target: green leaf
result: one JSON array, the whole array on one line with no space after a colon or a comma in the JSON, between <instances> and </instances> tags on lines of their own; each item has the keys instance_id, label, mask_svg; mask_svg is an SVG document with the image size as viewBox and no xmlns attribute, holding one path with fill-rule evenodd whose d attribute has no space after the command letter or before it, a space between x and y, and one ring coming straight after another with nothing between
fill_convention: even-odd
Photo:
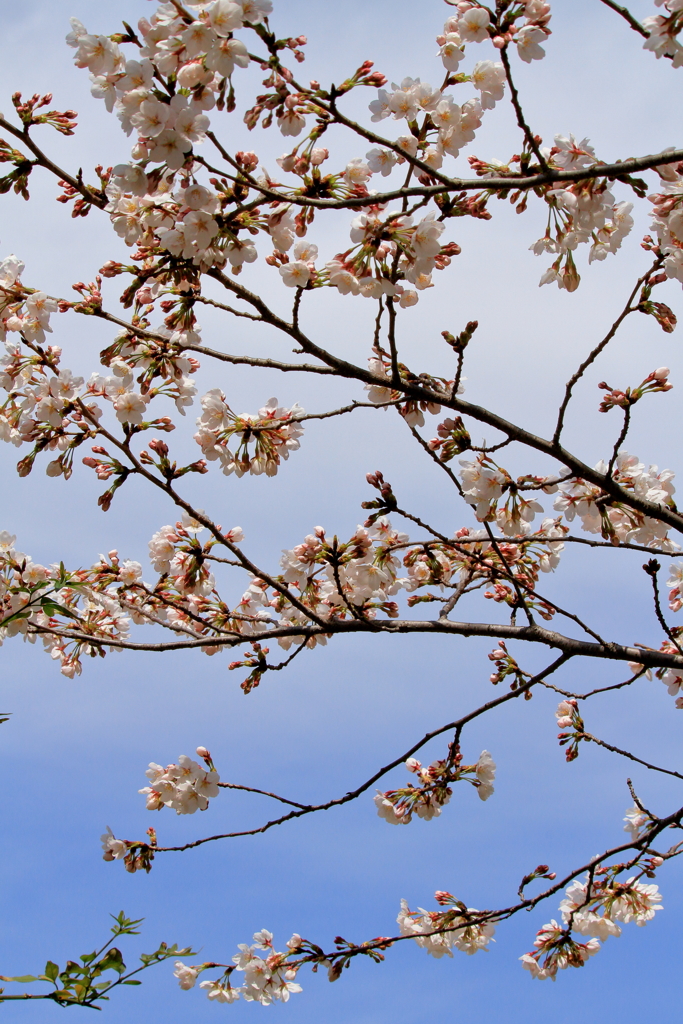
<instances>
[{"instance_id":1,"label":"green leaf","mask_svg":"<svg viewBox=\"0 0 683 1024\"><path fill-rule=\"evenodd\" d=\"M12 621L29 618L31 614L31 611L18 611L13 613L0 621L0 625L4 627L11 623Z\"/></svg>"},{"instance_id":2,"label":"green leaf","mask_svg":"<svg viewBox=\"0 0 683 1024\"><path fill-rule=\"evenodd\" d=\"M59 967L52 961L48 960L46 964L44 974L49 980L55 982L59 975Z\"/></svg>"},{"instance_id":3,"label":"green leaf","mask_svg":"<svg viewBox=\"0 0 683 1024\"><path fill-rule=\"evenodd\" d=\"M122 910L118 915L109 915L115 920L115 925L111 930L115 935L124 934L129 934L136 935L140 933L133 930L145 920L143 919L128 919Z\"/></svg>"},{"instance_id":4,"label":"green leaf","mask_svg":"<svg viewBox=\"0 0 683 1024\"><path fill-rule=\"evenodd\" d=\"M55 615L60 614L80 622L79 616L66 607L54 601L49 597L42 597L40 603L42 609L51 617Z\"/></svg>"},{"instance_id":5,"label":"green leaf","mask_svg":"<svg viewBox=\"0 0 683 1024\"><path fill-rule=\"evenodd\" d=\"M23 975L25 976L7 977L3 977L2 980L14 981L19 983L26 984L34 982L41 980L41 978L30 975Z\"/></svg>"},{"instance_id":6,"label":"green leaf","mask_svg":"<svg viewBox=\"0 0 683 1024\"><path fill-rule=\"evenodd\" d=\"M106 955L100 960L96 966L102 972L106 970L111 969L120 974L124 972L126 968L120 950L114 947L108 951Z\"/></svg>"},{"instance_id":7,"label":"green leaf","mask_svg":"<svg viewBox=\"0 0 683 1024\"><path fill-rule=\"evenodd\" d=\"M65 968L60 977L70 980L71 976L76 975L81 975L89 973L88 971L79 964L73 961L68 961Z\"/></svg>"},{"instance_id":8,"label":"green leaf","mask_svg":"<svg viewBox=\"0 0 683 1024\"><path fill-rule=\"evenodd\" d=\"M128 985L140 985L143 983L138 980L126 980L121 983Z\"/></svg>"},{"instance_id":9,"label":"green leaf","mask_svg":"<svg viewBox=\"0 0 683 1024\"><path fill-rule=\"evenodd\" d=\"M86 965L91 963L96 957L97 953L93 951L93 953L81 956L81 961Z\"/></svg>"}]
</instances>

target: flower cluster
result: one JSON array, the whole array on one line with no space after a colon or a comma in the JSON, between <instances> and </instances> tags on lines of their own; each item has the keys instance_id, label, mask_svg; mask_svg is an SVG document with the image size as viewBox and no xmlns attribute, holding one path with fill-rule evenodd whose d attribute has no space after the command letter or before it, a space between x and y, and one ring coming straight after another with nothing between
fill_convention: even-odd
<instances>
[{"instance_id":1,"label":"flower cluster","mask_svg":"<svg viewBox=\"0 0 683 1024\"><path fill-rule=\"evenodd\" d=\"M461 248L453 241L443 246L439 240L446 226L431 212L415 225L411 216L395 211L386 211L385 206L378 204L364 210L352 221L350 235L353 246L327 263L323 271L315 271L312 263L285 263L280 271L286 283L297 286L326 284L336 288L340 294L360 295L371 299L394 298L400 308L406 308L417 304L419 291L432 287L432 271L445 269ZM406 283L415 286L407 289Z\"/></svg>"},{"instance_id":2,"label":"flower cluster","mask_svg":"<svg viewBox=\"0 0 683 1024\"><path fill-rule=\"evenodd\" d=\"M219 460L223 471L226 475L233 473L240 478L246 473L275 476L282 460L288 459L290 451L298 450L304 430L297 421L305 412L296 402L290 409L278 406L277 398L272 398L255 414L235 414L226 402L224 393L219 389L211 389L201 400L203 412L197 422L198 430L194 437L208 461ZM233 438L238 442L233 452L228 446ZM254 445L253 455L249 448L250 443Z\"/></svg>"},{"instance_id":3,"label":"flower cluster","mask_svg":"<svg viewBox=\"0 0 683 1024\"><path fill-rule=\"evenodd\" d=\"M632 877L623 882L617 881L617 874L622 866L617 864L614 868L598 868L593 879L589 875L584 882L576 880L569 885L560 904L563 926L553 920L538 932L534 951L520 957L524 968L530 971L533 977L543 980L549 977L554 980L558 970L581 966L600 949L600 942L621 935L621 924L635 923L640 927L646 925L662 907L658 886L643 883ZM631 831L635 838L642 823L634 808L628 812L626 831ZM645 867L649 874L662 863L661 858L652 857ZM586 943L577 943L572 936L572 931L590 937Z\"/></svg>"},{"instance_id":4,"label":"flower cluster","mask_svg":"<svg viewBox=\"0 0 683 1024\"><path fill-rule=\"evenodd\" d=\"M0 261L0 340L5 341L5 353L0 359L0 385L7 394L7 398L0 408L0 438L19 447L25 442L34 443L33 451L17 466L21 476L30 473L37 455L43 451L59 452L58 457L47 466L49 476L71 475L74 449L89 436L91 424L83 415L96 422L102 412L94 402L84 407L81 397L84 392L84 378L75 376L67 369L60 369L61 348L45 345L45 332L51 332L50 314L58 309L58 303L43 292L25 288L20 280L25 264L13 254ZM8 333L18 333L18 340L8 339Z\"/></svg>"},{"instance_id":5,"label":"flower cluster","mask_svg":"<svg viewBox=\"0 0 683 1024\"><path fill-rule=\"evenodd\" d=\"M439 904L453 908L445 911L427 911L421 908L411 912L405 900L401 900L401 909L397 919L401 935L412 936L418 945L426 950L428 954L438 959L446 955L452 957L453 948L471 955L481 950L486 950L495 932L495 925L490 921L479 922L480 912L473 908L468 908L449 893L437 890L435 897Z\"/></svg>"},{"instance_id":6,"label":"flower cluster","mask_svg":"<svg viewBox=\"0 0 683 1024\"><path fill-rule=\"evenodd\" d=\"M117 839L112 831L108 826L106 832L100 837L103 853L103 861L122 860L126 871L133 873L141 870L150 873L156 844L156 835L154 829L148 829L149 843L133 842Z\"/></svg>"},{"instance_id":7,"label":"flower cluster","mask_svg":"<svg viewBox=\"0 0 683 1024\"><path fill-rule=\"evenodd\" d=\"M50 326L50 314L58 311L58 302L44 292L25 289L20 279L26 265L16 255L12 254L0 260L0 340L5 341L8 332L21 333L28 341L42 344L46 342L45 334L53 332Z\"/></svg>"},{"instance_id":8,"label":"flower cluster","mask_svg":"<svg viewBox=\"0 0 683 1024\"><path fill-rule=\"evenodd\" d=\"M46 464L47 476L71 478L76 450L85 442L98 436L103 410L93 397L110 402L117 419L130 434L153 428L168 432L175 428L168 416L152 418L150 404L158 395L171 398L182 415L197 391L187 373L198 368L197 360L181 355L178 346L180 333L163 328L143 341L124 329L101 355L102 363L113 371L106 377L93 373L87 382L61 366L61 348L45 344L45 331L50 331L49 316L55 310L99 308L101 277L89 287L81 283L75 286L84 296L84 303L50 299L45 293L27 289L19 280L24 264L13 255L0 262L0 335L5 342L5 353L0 359L0 385L9 396L0 408L0 438L18 447L27 442L33 447L16 466L21 477L30 473L38 456L51 453L56 456ZM91 451L102 458L84 457L83 462L95 471L100 480L116 477L112 486L98 501L106 511L117 488L125 481L128 471L101 446L94 445ZM206 464L201 460L180 469L166 460L161 472L170 479L191 472L206 472ZM152 441L152 451L164 446L163 442ZM18 341L8 337L8 332L19 332ZM163 378L157 386L150 386L156 377ZM141 461L154 461L143 452ZM136 371L139 390L133 379Z\"/></svg>"},{"instance_id":9,"label":"flower cluster","mask_svg":"<svg viewBox=\"0 0 683 1024\"><path fill-rule=\"evenodd\" d=\"M481 98L472 98L459 105L450 96L417 79L407 78L398 85L393 83L391 92L383 89L378 90L378 98L369 105L373 121L380 121L391 116L396 120L405 119L409 125L413 125L420 114L428 115L426 122L426 138L420 140L411 132L398 138L395 143L399 150L398 160L402 153L418 158L432 170L438 170L442 165L445 154L455 157L475 138L475 130L481 126L483 109L492 108L497 100L502 99L505 76L503 64L483 61L474 66L471 82L481 94ZM373 150L370 158L381 172L396 161L395 151ZM392 157L384 156L385 152L393 153ZM448 59L454 64L454 55Z\"/></svg>"},{"instance_id":10,"label":"flower cluster","mask_svg":"<svg viewBox=\"0 0 683 1024\"><path fill-rule=\"evenodd\" d=\"M120 560L115 550L104 556L90 569L68 573L62 565L43 566L15 548L16 537L0 530L0 640L18 635L33 643L39 636L50 658L60 661L62 673L71 679L82 671L80 659L84 654L95 657L108 641L121 641L127 638L130 621L126 612L124 596L141 576L141 568L138 562ZM63 633L68 629L75 629L78 637L71 639Z\"/></svg>"},{"instance_id":11,"label":"flower cluster","mask_svg":"<svg viewBox=\"0 0 683 1024\"><path fill-rule=\"evenodd\" d=\"M478 521L495 522L506 536L517 536L531 533L531 525L537 513L543 513L543 508L538 501L523 496L524 490L534 490L549 494L556 492L559 486L556 478L523 476L514 481L506 470L498 466L489 455L481 454L474 461L460 460L462 489L465 498L474 508ZM498 501L506 493L506 503L499 508ZM550 527L551 520L544 520L544 527Z\"/></svg>"},{"instance_id":12,"label":"flower cluster","mask_svg":"<svg viewBox=\"0 0 683 1024\"><path fill-rule=\"evenodd\" d=\"M633 878L624 881L594 882L589 891L588 882L575 881L566 889L566 897L560 904L563 920L579 933L599 938L604 942L610 935L618 936L622 933L617 923L627 924L634 922L641 928L654 918L655 912L662 909L661 896L656 885L642 883Z\"/></svg>"},{"instance_id":13,"label":"flower cluster","mask_svg":"<svg viewBox=\"0 0 683 1024\"><path fill-rule=\"evenodd\" d=\"M303 543L283 552L280 564L283 570L283 581L300 592L302 602L324 620L335 619L361 614L367 619L373 619L380 609L393 618L398 614L397 604L388 600L404 585L404 579L398 576L402 564L393 553L393 547L407 543L407 535L396 532L387 518L381 517L368 529L359 525L348 542L341 544L335 536L331 541L322 527L306 537ZM281 623L294 625L303 618L299 610L291 604L288 608L276 597L272 604L282 614ZM279 641L286 648L293 642L302 642L288 637Z\"/></svg>"},{"instance_id":14,"label":"flower cluster","mask_svg":"<svg viewBox=\"0 0 683 1024\"><path fill-rule=\"evenodd\" d=\"M665 523L647 516L611 498L600 487L576 477L559 484L559 493L553 508L563 513L570 523L578 514L584 530L593 534L600 534L614 543L628 542L675 551L678 547L668 536L668 529ZM662 508L673 508L672 496L675 491L673 484L674 473L669 470L659 471L657 466L647 467L636 458L623 451L618 454L611 478L625 490ZM594 469L603 475L607 472L607 465L601 460Z\"/></svg>"},{"instance_id":15,"label":"flower cluster","mask_svg":"<svg viewBox=\"0 0 683 1024\"><path fill-rule=\"evenodd\" d=\"M447 70L456 71L464 55L463 44L478 43L491 39L494 47L502 49L514 41L521 59L527 63L545 57L545 52L540 44L551 34L548 25L551 18L550 5L542 0L527 0L513 16L514 20L503 34L495 34L488 10L477 3L466 0L457 4L457 12L445 22L443 34L437 38L443 63ZM517 18L524 16L524 22L518 26Z\"/></svg>"},{"instance_id":16,"label":"flower cluster","mask_svg":"<svg viewBox=\"0 0 683 1024\"><path fill-rule=\"evenodd\" d=\"M554 981L558 970L574 967L582 967L588 959L600 950L600 942L595 938L591 938L585 943L577 943L558 922L553 919L540 929L534 942L535 952L524 953L520 959L525 970L530 971L532 978L543 980L550 978Z\"/></svg>"},{"instance_id":17,"label":"flower cluster","mask_svg":"<svg viewBox=\"0 0 683 1024\"><path fill-rule=\"evenodd\" d=\"M213 108L224 93L226 80L231 76L235 67L248 67L249 59L246 44L233 36L233 32L260 23L272 10L271 0L216 0L197 9L197 18L189 23L173 5L161 3L150 19L141 19L137 26L144 42L139 47L139 60L126 60L117 42L110 37L90 34L77 19L71 19L72 28L66 42L76 50L74 60L77 66L90 70L93 95L104 100L108 110L115 110L125 132L139 131L139 148L153 161L167 159L163 152L155 154L155 149L166 150L182 160L194 143L201 141L210 121L204 112ZM176 79L178 90L171 98L156 87L155 72Z\"/></svg>"},{"instance_id":18,"label":"flower cluster","mask_svg":"<svg viewBox=\"0 0 683 1024\"><path fill-rule=\"evenodd\" d=\"M483 801L487 800L494 790L496 766L489 752L483 751L476 765L462 765L462 755L454 748L449 759L436 761L424 768L419 760L411 757L405 763L408 771L415 774L422 785L418 787L412 785L384 792L378 791L374 799L378 815L391 824L406 824L411 821L413 813L427 821L439 816L444 805L449 802L452 792L449 783L464 780L470 782L476 789L479 798Z\"/></svg>"},{"instance_id":19,"label":"flower cluster","mask_svg":"<svg viewBox=\"0 0 683 1024\"><path fill-rule=\"evenodd\" d=\"M572 254L580 244L590 244L589 262L604 260L610 253L615 254L633 226L632 203L616 201L605 179L589 178L564 188L559 184L546 190L544 196L548 209L548 220L545 234L529 248L536 254L549 253L557 255L557 259L541 278L540 285L554 282L571 293L578 287L580 279ZM597 158L587 139L578 142L572 134L566 136L556 135L553 148L543 151L547 162L558 169L575 169L594 165Z\"/></svg>"},{"instance_id":20,"label":"flower cluster","mask_svg":"<svg viewBox=\"0 0 683 1024\"><path fill-rule=\"evenodd\" d=\"M662 191L649 197L653 205L653 215L652 228L657 237L658 247L664 258L663 269L669 279L678 279L683 285L683 167L679 164L659 166L658 171L662 180Z\"/></svg>"},{"instance_id":21,"label":"flower cluster","mask_svg":"<svg viewBox=\"0 0 683 1024\"><path fill-rule=\"evenodd\" d=\"M180 755L177 764L170 764L165 767L152 762L146 772L150 785L138 791L147 797L146 806L148 810L160 810L164 806L171 807L178 814L193 814L198 810L203 811L208 808L209 799L214 798L218 795L220 778L214 767L209 752L204 747L199 747L196 752L206 763L208 770L186 755Z\"/></svg>"},{"instance_id":22,"label":"flower cluster","mask_svg":"<svg viewBox=\"0 0 683 1024\"><path fill-rule=\"evenodd\" d=\"M670 565L670 575L666 585L670 588L669 601L669 607L674 612L679 611L683 606L683 563L675 562Z\"/></svg>"},{"instance_id":23,"label":"flower cluster","mask_svg":"<svg viewBox=\"0 0 683 1024\"><path fill-rule=\"evenodd\" d=\"M200 981L200 988L205 989L208 999L217 1003L233 1003L241 997L246 1001L253 1001L267 1006L277 1001L287 1002L292 994L303 991L295 981L297 970L287 963L288 958L301 947L301 936L295 935L287 942L288 953L281 953L274 950L272 933L264 929L254 934L254 944L240 944L238 954L232 958L235 966L227 967L222 977L212 981L208 980ZM218 965L212 964L203 964L193 967L177 961L174 974L184 992L193 988L199 975L205 970ZM244 983L238 987L232 987L230 977L234 971L244 972ZM268 955L261 956L262 951Z\"/></svg>"},{"instance_id":24,"label":"flower cluster","mask_svg":"<svg viewBox=\"0 0 683 1024\"><path fill-rule=\"evenodd\" d=\"M650 823L651 819L641 808L634 804L633 806L626 811L624 831L629 832L633 841L638 839L644 827Z\"/></svg>"},{"instance_id":25,"label":"flower cluster","mask_svg":"<svg viewBox=\"0 0 683 1024\"><path fill-rule=\"evenodd\" d=\"M683 47L677 38L683 26L683 3L679 0L655 0L656 6L665 8L666 14L650 16L645 18L642 23L648 35L643 48L652 51L658 59L664 56L671 58L674 69L683 66Z\"/></svg>"}]
</instances>

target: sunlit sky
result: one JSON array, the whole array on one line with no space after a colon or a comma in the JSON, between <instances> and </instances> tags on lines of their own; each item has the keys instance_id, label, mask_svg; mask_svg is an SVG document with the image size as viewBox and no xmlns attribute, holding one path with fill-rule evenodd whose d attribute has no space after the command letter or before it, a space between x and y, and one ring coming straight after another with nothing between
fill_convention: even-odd
<instances>
[{"instance_id":1,"label":"sunlit sky","mask_svg":"<svg viewBox=\"0 0 683 1024\"><path fill-rule=\"evenodd\" d=\"M153 817L138 794L149 761L168 763L202 743L211 749L223 780L277 790L295 800L322 800L345 793L428 731L489 699L490 642L457 638L336 638L244 697L226 656L110 654L70 682L40 650L15 640L4 645L0 709L13 715L0 731L3 759L0 973L38 973L48 957L61 963L93 948L105 934L109 912L146 918L142 936L122 946L125 958L165 940L201 947L201 959L225 962L258 928L270 928L280 949L294 930L328 947L338 933L355 942L393 932L400 899L431 909L435 889L448 889L474 908L511 904L521 877L542 861L561 873L621 839L629 773L647 804L666 813L681 802L674 785L592 748L568 766L557 744L552 693L511 704L467 729L465 759L489 748L500 768L494 796L485 804L461 786L440 819L394 830L377 818L371 798L249 838L160 857L148 877L101 861L98 838L107 825L124 838L141 837L151 822L165 845L264 822L272 810L256 797L222 793L203 816L177 817L168 809ZM537 283L548 262L527 250L545 228L544 208L532 201L525 217L494 201L491 222L459 220L448 227L464 251L400 321L399 340L411 369L448 374L439 332L481 321L466 364L466 396L547 434L563 382L612 322L649 258L638 245L649 224L647 201L635 206L636 227L617 256L588 268L581 253L582 284L573 296ZM407 1024L440 1016L459 1023L478 1018L524 1024L574 1021L579 1001L599 1017L633 1013L634 978L646 978L661 1020L672 1019L681 999L669 952L678 942L681 868L674 862L659 878L666 908L647 929L627 928L582 970L563 972L556 984L533 982L517 963L544 922L557 914L556 902L501 926L489 953L437 962L407 942L390 952L383 966L359 963L332 987L323 975L301 975L304 993L269 1011L299 1024ZM192 481L192 499L225 526L242 525L252 558L276 571L280 550L296 544L319 523L342 538L364 519L365 473L381 468L407 505L451 532L473 520L390 414L369 411L308 426L303 444L274 480L209 475ZM513 67L529 122L548 145L556 133L588 137L602 160L625 158L679 145L681 71L643 51L639 37L597 0L556 0L546 61ZM91 93L86 72L75 69L63 39L73 14L93 32L109 32L152 11L144 0L4 3L0 107L9 116L11 93L53 92L55 107L79 110L79 128L73 139L42 135L56 161L74 170L127 160L130 143ZM101 485L81 466L68 484L37 472L21 481L14 472L17 449L3 446L0 522L37 561L88 565L111 547L146 564L147 540L176 513L137 483L127 484L106 516L95 507ZM408 75L438 84L443 74L433 40L449 10L442 2L275 0L274 25L279 35L308 35L306 77L339 82L368 57L393 82ZM56 182L36 172L30 205L13 195L0 196L0 257L14 251L26 262L25 283L69 298L74 281L91 280L103 262L126 251L98 211L77 222L55 200ZM641 556L570 551L547 589L618 642L660 643L642 579ZM587 376L568 424L567 443L592 464L612 449L616 420L598 414L597 382L636 383L657 366L669 365L677 387L682 367L677 335L663 335L651 318L630 318L613 347ZM671 767L677 767L680 721L662 684L654 681L589 708L594 733ZM237 368L225 372L205 365L198 376L200 391L219 384L238 411L254 411L272 395L316 412L366 396L357 385ZM242 1021L263 1011L247 1004L215 1008L198 990L181 994L167 964L147 973L142 988L119 991L104 1012L108 1021L201 1022L223 1013ZM304 304L303 325L314 339L360 362L370 355L372 304L324 292ZM628 448L648 464L679 468L675 389L635 419ZM64 365L89 376L113 334L107 325L71 316L56 319L54 341L65 349ZM507 160L521 145L512 110L506 100L487 115L475 143L448 167L465 175L467 154ZM205 342L235 352L288 355L275 336L207 314L202 321ZM286 147L276 132L248 134L238 119L213 123L230 147L255 148L269 167ZM588 665L565 671L557 682L581 689L622 679L620 667ZM319 217L310 235L328 259L346 243L349 215L342 212L332 226ZM243 278L285 312L290 298L275 271L259 263ZM58 1009L38 1004L4 1004L6 1020L47 1021ZM173 442L195 457L192 410ZM335 143L339 163L366 150L341 135ZM348 99L349 113L366 119L371 90ZM680 311L680 284L663 286L660 298ZM544 472L549 464L515 458L514 472ZM544 652L519 651L529 671L543 666ZM631 9L639 18L654 12L650 0L635 0ZM477 60L494 54L472 47L463 69ZM422 760L443 753L438 743L429 746ZM118 281L104 291L114 307ZM470 614L486 615L483 600ZM404 781L400 769L386 786Z\"/></svg>"}]
</instances>

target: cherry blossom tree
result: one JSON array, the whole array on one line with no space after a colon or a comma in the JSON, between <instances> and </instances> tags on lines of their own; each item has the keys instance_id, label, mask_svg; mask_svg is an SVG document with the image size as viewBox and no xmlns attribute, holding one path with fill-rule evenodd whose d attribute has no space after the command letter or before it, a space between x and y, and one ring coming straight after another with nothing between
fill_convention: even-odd
<instances>
[{"instance_id":1,"label":"cherry blossom tree","mask_svg":"<svg viewBox=\"0 0 683 1024\"><path fill-rule=\"evenodd\" d=\"M625 448L638 402L655 412L672 382L654 354L638 382L599 383L598 410L614 420L613 443L595 466L564 441L585 376L631 316L651 317L666 335L675 330L676 314L655 293L668 280L683 282L683 148L606 163L588 139L561 134L544 141L529 122L515 80L515 64L540 61L551 44L551 6L543 0L433 3L436 85L408 77L391 84L369 59L338 85L304 80L305 35L286 36L285 13L267 0L169 0L133 26L72 24L67 41L95 96L133 142L130 162L89 172L64 169L51 159L47 127L70 137L77 129L75 111L52 109L52 95L12 96L13 111L0 116L1 191L28 197L33 175L53 175L75 223L97 217L130 251L127 263L111 258L70 296L56 295L13 253L0 261L1 438L18 449L18 476L44 471L55 478L91 471L104 486L97 505L105 513L131 478L164 495L169 513L149 542L149 567L112 549L87 568L39 564L19 550L12 522L0 536L1 637L40 644L69 679L112 651L192 651L231 658L245 695L319 645L333 647L339 635L489 637L493 647L481 672L497 690L456 719L444 722L344 793L317 805L224 779L205 746L169 765L151 763L142 793L149 810L193 814L236 789L280 804L273 816L248 830L204 835L180 846L166 845L153 826L144 838L102 835L103 858L138 873L183 850L254 835L356 800L375 801L380 828L446 816L455 785L468 782L482 802L494 795L495 752L473 750L467 726L495 710L548 689L557 696L558 739L571 763L588 743L676 780L682 775L590 732L590 698L659 680L683 710L683 630L671 616L683 609L683 577L673 471L643 462ZM161 945L139 969L178 955L174 973L182 991L200 987L213 1002L284 1002L300 990L305 967L324 968L333 982L361 956L380 963L398 943L411 941L436 958L484 950L509 917L548 906L520 966L538 980L584 964L627 924L646 925L663 906L654 877L683 851L683 806L653 811L629 781L631 804L610 848L562 871L521 866L519 888L506 906L478 911L447 891L436 891L432 909L412 909L404 899L391 933L354 942L293 935L285 944L263 928L220 962L198 962L191 950ZM626 284L609 331L584 343L568 381L546 380L560 395L554 432L540 437L525 426L525 401L516 420L465 398L467 348L476 344L478 321L454 322L443 331L441 376L406 363L406 338L419 328L410 308L454 272L459 218L490 221L503 201L547 215L546 232L529 248L544 261L540 283L574 293L593 262L616 259L632 237L634 203L651 209L639 278ZM306 459L306 423L331 419L339 432L360 408L390 416L407 456L426 461L451 486L460 526L432 520L424 495L401 494L379 469L368 472L362 524L349 535L315 525L274 565L256 563L247 524L223 523L192 499L192 474L223 473L236 494L252 476L286 474L288 459ZM549 584L578 545L591 548L598 582L602 549L638 552L662 643L645 647L628 636L602 636L579 609L562 607ZM114 986L134 981L110 942L96 954L6 982L50 984L46 994L0 989L0 1000L47 998L62 1005L96 1005ZM258 411L237 413L229 379L233 365L347 383L349 404L313 412L266 397ZM356 363L306 328L306 314L324 289L338 301L361 304L367 320L366 362ZM641 22L613 0L598 0L643 39L643 48L678 69L683 63L683 0L655 0L658 11ZM71 372L66 348L46 338L75 315L111 324L111 339L88 380ZM478 130L493 108L507 102L518 131L518 149L506 162L473 155ZM236 118L283 135L286 151L268 172L258 152L234 149L229 128ZM269 267L272 294L263 296L243 282L258 261ZM248 321L253 347L246 356L230 350L230 327ZM585 692L580 677L587 658L604 665L604 683ZM202 315L209 306L225 315L222 337L202 336ZM184 462L175 433L193 421L197 457ZM335 253L318 229L323 217L344 230L344 250ZM345 98L359 89L368 96L366 119L348 117ZM261 70L264 91L250 97L239 78L250 65ZM199 396L194 378L201 364L211 366L216 385ZM442 757L425 765L415 755L440 736ZM258 354L266 327L279 341L280 355ZM113 937L132 933L139 922L118 916ZM542 669L529 669L530 653L548 649ZM95 981L107 969L119 974L114 983ZM334 155L349 146L357 155L347 160Z\"/></svg>"}]
</instances>

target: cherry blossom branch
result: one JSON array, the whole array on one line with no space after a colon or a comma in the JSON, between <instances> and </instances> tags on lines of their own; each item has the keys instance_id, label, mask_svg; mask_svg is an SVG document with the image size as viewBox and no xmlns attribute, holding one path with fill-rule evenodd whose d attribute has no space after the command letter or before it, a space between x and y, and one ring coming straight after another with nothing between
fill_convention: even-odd
<instances>
[{"instance_id":1,"label":"cherry blossom branch","mask_svg":"<svg viewBox=\"0 0 683 1024\"><path fill-rule=\"evenodd\" d=\"M180 852L197 847L206 843L231 838L240 838L244 836L260 834L275 826L304 815L341 806L359 797L390 771L399 766L433 739L445 732L457 730L459 735L465 725L484 714L499 706L517 698L527 692L545 676L552 674L570 659L571 655L563 654L540 673L531 678L515 691L509 691L456 720L428 733L406 752L381 768L357 788L340 797L318 805L294 805L297 809L254 829L206 837L179 846L167 847L155 847L155 852Z\"/></svg>"},{"instance_id":2,"label":"cherry blossom branch","mask_svg":"<svg viewBox=\"0 0 683 1024\"><path fill-rule=\"evenodd\" d=\"M136 472L168 495L177 506L210 531L219 544L228 548L240 562L241 566L255 577L263 580L276 591L281 594L309 619L321 627L325 625L315 612L303 604L286 586L262 571L246 557L238 546L227 539L213 522L179 495L168 480L163 480L148 471L130 450L130 438L123 443L105 428L101 426L82 400L78 399L77 403L84 417L97 426L99 433L122 452L130 462Z\"/></svg>"},{"instance_id":3,"label":"cherry blossom branch","mask_svg":"<svg viewBox=\"0 0 683 1024\"><path fill-rule=\"evenodd\" d=\"M602 340L596 345L569 380L566 386L564 397L559 410L557 422L553 438L553 444L558 446L564 423L564 419L567 408L572 397L573 389L588 368L597 358L614 337L628 315L638 309L633 305L633 301L641 288L662 264L662 257L657 257L647 272L639 278L633 288L623 309Z\"/></svg>"},{"instance_id":4,"label":"cherry blossom branch","mask_svg":"<svg viewBox=\"0 0 683 1024\"><path fill-rule=\"evenodd\" d=\"M556 458L578 476L598 486L618 501L663 522L683 533L683 516L625 491L606 474L599 473L568 452L555 438L549 442L484 408L410 382L400 380L391 387L399 390L409 398L443 405L493 427L531 448ZM379 387L386 387L386 381L381 377L331 354L314 343L301 332L275 314L260 297L228 278L219 270L213 268L207 273L256 308L265 321L295 339L306 353L318 358L339 375ZM609 333L577 373L579 377L613 335L628 311L624 310ZM648 277L651 270L640 281L632 293L629 306L640 284ZM565 396L564 409L571 396L570 390ZM560 431L563 424L558 420ZM112 318L110 313L105 318Z\"/></svg>"},{"instance_id":5,"label":"cherry blossom branch","mask_svg":"<svg viewBox=\"0 0 683 1024\"><path fill-rule=\"evenodd\" d=\"M629 850L638 850L637 855L629 861L619 865L620 873L631 869L645 853L652 850L651 843L661 832L670 827L680 827L683 814L683 807L664 818L655 820L654 824L639 838L612 848L597 856L565 876L544 891L533 897L524 898L517 903L503 909L492 911L483 911L474 913L463 911L461 915L462 919L482 924L488 921L497 922L508 919L523 910L528 911L533 909L541 903L565 889L572 881L584 873L592 877L596 869L606 861ZM343 951L344 955L350 957L360 955L369 950L374 949L380 950L399 942L413 940L417 937L442 934L462 928L462 924L454 924L423 932L379 938L366 943L362 946ZM671 859L681 854L680 844L677 844L668 851L656 854L663 860ZM340 955L336 952L322 955L327 959Z\"/></svg>"},{"instance_id":6,"label":"cherry blossom branch","mask_svg":"<svg viewBox=\"0 0 683 1024\"><path fill-rule=\"evenodd\" d=\"M451 620L407 620L397 619L368 622L368 620L355 620L326 621L321 627L299 623L295 626L277 627L258 634L259 640L306 636L310 638L363 631L396 634L413 634L417 633L488 637L496 639L528 641L559 650L570 657L581 656L603 660L636 662L651 668L665 667L683 671L683 656L647 648L626 646L611 642L600 644L575 639L545 628L534 622L534 626L470 622L458 622ZM208 647L232 647L251 642L255 636L241 634L234 639L214 637L195 640L147 643L92 636L73 630L51 628L30 624L28 631L82 641L97 646L128 650L160 652ZM307 617L313 617L307 608Z\"/></svg>"},{"instance_id":7,"label":"cherry blossom branch","mask_svg":"<svg viewBox=\"0 0 683 1024\"><path fill-rule=\"evenodd\" d=\"M553 168L533 174L525 174L468 179L446 177L416 158L409 156L392 141L362 129L357 132L369 141L396 152L408 162L443 183L438 185L418 186L407 186L365 196L354 196L348 199L330 200L281 192L271 189L248 176L249 187L259 192L266 198L274 202L291 204L296 206L335 210L387 204L395 200L417 197L431 198L451 192L471 191L504 192L513 190L530 191L555 182L573 183L599 177L615 180L658 166L677 163L683 160L683 148L612 163L600 163L579 169L559 170ZM356 123L339 115L340 122L350 128L361 128Z\"/></svg>"},{"instance_id":8,"label":"cherry blossom branch","mask_svg":"<svg viewBox=\"0 0 683 1024\"><path fill-rule=\"evenodd\" d=\"M82 195L87 202L100 209L104 209L107 203L106 197L99 192L95 192L83 184L81 173L75 178L52 161L37 145L30 136L28 126L21 131L0 115L0 127L21 141L33 154L37 158L33 166L40 166L49 171L61 180L65 182Z\"/></svg>"}]
</instances>

